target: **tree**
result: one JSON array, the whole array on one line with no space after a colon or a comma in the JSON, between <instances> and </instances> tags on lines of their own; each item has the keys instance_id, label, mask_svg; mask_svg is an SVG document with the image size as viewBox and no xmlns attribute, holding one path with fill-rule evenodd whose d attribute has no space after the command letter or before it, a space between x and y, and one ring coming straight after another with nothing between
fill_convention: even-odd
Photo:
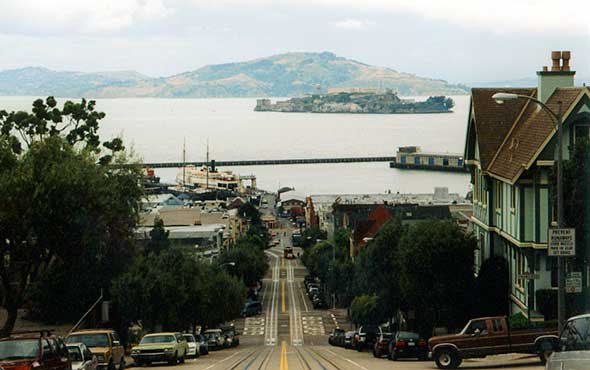
<instances>
[{"instance_id":1,"label":"tree","mask_svg":"<svg viewBox=\"0 0 590 370\"><path fill-rule=\"evenodd\" d=\"M225 264L230 275L237 277L247 286L252 286L264 277L269 268L268 260L261 246L242 241L238 241L235 246L221 254L219 261L219 265ZM234 266L229 266L231 262Z\"/></svg>"},{"instance_id":2,"label":"tree","mask_svg":"<svg viewBox=\"0 0 590 370\"><path fill-rule=\"evenodd\" d=\"M162 219L156 218L154 221L154 225L150 233L150 239L146 245L145 250L145 254L147 255L151 253L158 255L164 250L168 249L170 245L169 235L169 231L164 228L164 223Z\"/></svg>"},{"instance_id":3,"label":"tree","mask_svg":"<svg viewBox=\"0 0 590 370\"><path fill-rule=\"evenodd\" d=\"M92 285L108 288L111 276L106 264L110 262L117 264L115 254L129 255L133 245L133 233L138 217L141 192L139 170L132 167L114 167L108 165L128 160L120 154L124 148L120 138L101 143L97 133L99 120L106 114L95 111L95 102L83 100L79 103L66 102L60 110L54 98L49 96L45 101L38 99L33 104L32 113L0 111L0 259L5 262L0 265L0 277L4 298L4 306L9 313L0 333L5 335L11 332L15 324L17 311L30 289L30 282L37 282L41 276L59 266L97 264L105 274L95 278ZM94 293L92 299L85 296L83 300L96 300Z\"/></svg>"},{"instance_id":4,"label":"tree","mask_svg":"<svg viewBox=\"0 0 590 370\"><path fill-rule=\"evenodd\" d=\"M301 248L305 249L314 245L319 240L323 240L327 239L327 235L326 231L322 230L318 226L305 229L302 234L302 241Z\"/></svg>"},{"instance_id":5,"label":"tree","mask_svg":"<svg viewBox=\"0 0 590 370\"><path fill-rule=\"evenodd\" d=\"M422 335L429 336L435 326L442 325L454 328L464 323L471 310L469 306L473 286L474 251L476 247L476 239L471 235L465 235L460 227L450 221L443 221L433 220L419 223L412 226L401 238L399 249L398 279L402 296L416 315L416 326Z\"/></svg>"},{"instance_id":6,"label":"tree","mask_svg":"<svg viewBox=\"0 0 590 370\"><path fill-rule=\"evenodd\" d=\"M509 304L509 296L510 292L509 279L508 263L504 257L498 256L494 256L485 260L482 264L476 282L475 296L476 306L476 316L504 316L508 314Z\"/></svg>"},{"instance_id":7,"label":"tree","mask_svg":"<svg viewBox=\"0 0 590 370\"><path fill-rule=\"evenodd\" d=\"M376 294L368 295L365 294L355 297L352 302L350 308L351 321L356 325L369 325L367 324L377 325L381 323L386 319L382 310L383 305L379 303L379 298Z\"/></svg>"}]
</instances>

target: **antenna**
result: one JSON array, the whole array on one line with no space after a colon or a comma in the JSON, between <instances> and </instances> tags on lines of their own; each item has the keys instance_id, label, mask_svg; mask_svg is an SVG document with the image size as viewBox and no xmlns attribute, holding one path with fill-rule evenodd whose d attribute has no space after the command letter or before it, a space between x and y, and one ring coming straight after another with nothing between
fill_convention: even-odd
<instances>
[{"instance_id":1,"label":"antenna","mask_svg":"<svg viewBox=\"0 0 590 370\"><path fill-rule=\"evenodd\" d=\"M207 139L206 152L206 188L208 191L209 187L209 139Z\"/></svg>"}]
</instances>

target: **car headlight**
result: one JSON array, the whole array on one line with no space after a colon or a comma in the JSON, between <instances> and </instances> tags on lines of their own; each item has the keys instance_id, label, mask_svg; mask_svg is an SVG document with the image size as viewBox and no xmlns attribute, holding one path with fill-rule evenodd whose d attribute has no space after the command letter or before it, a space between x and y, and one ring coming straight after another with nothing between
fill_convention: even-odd
<instances>
[{"instance_id":1,"label":"car headlight","mask_svg":"<svg viewBox=\"0 0 590 370\"><path fill-rule=\"evenodd\" d=\"M105 360L105 356L101 354L100 354L96 356L98 361L101 362Z\"/></svg>"},{"instance_id":2,"label":"car headlight","mask_svg":"<svg viewBox=\"0 0 590 370\"><path fill-rule=\"evenodd\" d=\"M172 348L166 348L163 350L167 353L169 353L173 352L174 349Z\"/></svg>"},{"instance_id":3,"label":"car headlight","mask_svg":"<svg viewBox=\"0 0 590 370\"><path fill-rule=\"evenodd\" d=\"M131 352L133 354L139 354L140 352L140 350L138 349L132 349Z\"/></svg>"}]
</instances>

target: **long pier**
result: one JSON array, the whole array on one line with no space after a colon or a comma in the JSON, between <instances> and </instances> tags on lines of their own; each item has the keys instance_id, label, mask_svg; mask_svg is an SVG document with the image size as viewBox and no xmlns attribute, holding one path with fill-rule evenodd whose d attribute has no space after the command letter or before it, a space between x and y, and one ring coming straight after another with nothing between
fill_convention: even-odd
<instances>
[{"instance_id":1,"label":"long pier","mask_svg":"<svg viewBox=\"0 0 590 370\"><path fill-rule=\"evenodd\" d=\"M241 160L219 161L211 161L210 165L214 164L219 167L236 166L253 166L276 165L318 164L335 163L356 163L379 162L391 162L395 160L395 157L384 156L380 157L355 157L333 158L316 158L294 159L255 160ZM206 165L207 162L203 161L197 162L164 162L142 163L143 166L153 168L181 168L187 165L193 165L197 167Z\"/></svg>"}]
</instances>

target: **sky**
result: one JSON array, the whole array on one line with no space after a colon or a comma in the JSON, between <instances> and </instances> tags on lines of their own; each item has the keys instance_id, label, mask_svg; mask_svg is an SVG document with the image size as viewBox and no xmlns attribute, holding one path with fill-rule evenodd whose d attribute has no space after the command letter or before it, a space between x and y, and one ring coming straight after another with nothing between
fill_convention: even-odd
<instances>
[{"instance_id":1,"label":"sky","mask_svg":"<svg viewBox=\"0 0 590 370\"><path fill-rule=\"evenodd\" d=\"M579 77L590 77L590 0L399 0L57 0L0 0L0 70L32 66L41 66L57 70L98 71L133 70L153 77L168 76L212 64L244 61L290 51L328 51L369 64L384 66L400 71L461 83L500 81L535 76L535 71L550 63L550 50L572 50L572 66Z\"/></svg>"}]
</instances>

